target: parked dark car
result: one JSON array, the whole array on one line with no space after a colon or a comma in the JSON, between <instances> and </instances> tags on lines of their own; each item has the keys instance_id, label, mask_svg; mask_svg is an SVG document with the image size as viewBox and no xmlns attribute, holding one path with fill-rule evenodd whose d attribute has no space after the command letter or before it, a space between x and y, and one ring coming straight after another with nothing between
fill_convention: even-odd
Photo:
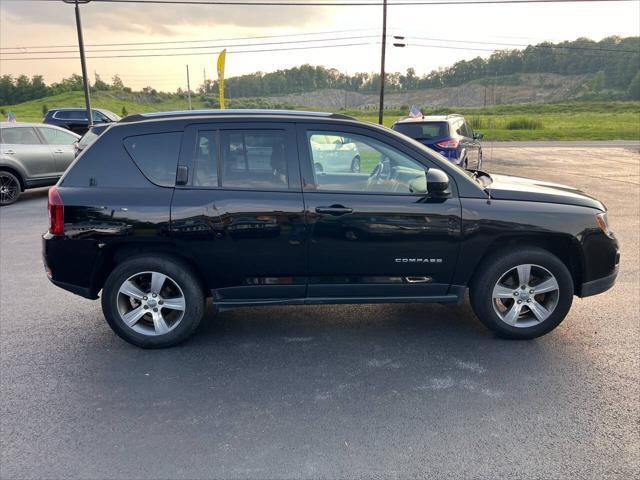
<instances>
[{"instance_id":1,"label":"parked dark car","mask_svg":"<svg viewBox=\"0 0 640 480\"><path fill-rule=\"evenodd\" d=\"M392 129L408 136L439 153L455 164L465 169L472 169L479 170L482 166L482 147L480 141L484 135L480 133L475 133L469 123L459 114L441 116L423 116L415 118L407 118L394 123Z\"/></svg>"},{"instance_id":2,"label":"parked dark car","mask_svg":"<svg viewBox=\"0 0 640 480\"><path fill-rule=\"evenodd\" d=\"M61 108L49 110L43 120L43 123L58 126L72 131L80 135L84 135L88 129L88 122L86 109L82 108ZM103 124L107 124L119 121L120 117L116 114L108 110L102 109L92 109L93 124L98 125Z\"/></svg>"},{"instance_id":3,"label":"parked dark car","mask_svg":"<svg viewBox=\"0 0 640 480\"><path fill-rule=\"evenodd\" d=\"M54 185L66 169L74 159L74 143L79 139L78 135L58 127L32 123L24 123L2 122L0 126L0 207L14 203L25 189Z\"/></svg>"},{"instance_id":4,"label":"parked dark car","mask_svg":"<svg viewBox=\"0 0 640 480\"><path fill-rule=\"evenodd\" d=\"M195 331L203 316L206 297L212 297L216 310L261 305L376 303L461 303L468 288L472 307L481 321L500 336L519 339L535 338L554 329L568 313L574 295L584 297L604 292L615 283L619 260L618 243L608 226L606 209L598 200L570 187L528 179L465 171L423 145L389 129L333 114L298 112L230 110L137 115L113 125L85 150L49 194L50 226L42 241L46 273L54 284L92 300L100 294L106 320L119 336L140 347L167 347L183 341ZM359 172L321 172L316 169L315 135L354 144L363 158Z\"/></svg>"}]
</instances>

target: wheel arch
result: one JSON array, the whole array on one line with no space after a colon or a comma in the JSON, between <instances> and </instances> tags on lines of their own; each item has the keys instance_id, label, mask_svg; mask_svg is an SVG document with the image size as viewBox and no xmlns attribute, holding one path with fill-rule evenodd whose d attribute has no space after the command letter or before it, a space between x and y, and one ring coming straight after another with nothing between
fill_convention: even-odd
<instances>
[{"instance_id":1,"label":"wheel arch","mask_svg":"<svg viewBox=\"0 0 640 480\"><path fill-rule=\"evenodd\" d=\"M26 184L24 176L22 172L18 169L12 166L3 163L1 164L0 165L0 171L4 171L8 172L12 174L17 178L20 183L21 189L23 192L26 188Z\"/></svg>"},{"instance_id":2,"label":"wheel arch","mask_svg":"<svg viewBox=\"0 0 640 480\"><path fill-rule=\"evenodd\" d=\"M513 235L495 239L485 250L483 254L478 261L473 272L467 280L467 286L471 286L478 275L485 261L489 261L491 257L499 254L507 250L512 250L525 247L535 247L550 252L561 260L570 272L574 286L574 294L577 294L582 284L583 272L583 260L581 252L576 240L569 236L560 235L548 236L536 236L532 237Z\"/></svg>"},{"instance_id":3,"label":"wheel arch","mask_svg":"<svg viewBox=\"0 0 640 480\"><path fill-rule=\"evenodd\" d=\"M94 269L93 280L91 290L97 294L103 287L106 280L111 273L116 267L124 262L138 257L157 256L173 260L184 264L192 270L206 297L211 295L204 275L194 258L181 252L174 244L169 242L165 243L146 242L140 243L136 242L136 245L126 244L120 244L108 245L104 247Z\"/></svg>"}]
</instances>

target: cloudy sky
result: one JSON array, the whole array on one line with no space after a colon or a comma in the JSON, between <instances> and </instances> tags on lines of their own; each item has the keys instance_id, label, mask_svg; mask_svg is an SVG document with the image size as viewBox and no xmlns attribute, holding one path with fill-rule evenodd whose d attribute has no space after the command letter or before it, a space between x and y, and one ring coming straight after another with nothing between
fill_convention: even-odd
<instances>
[{"instance_id":1,"label":"cloudy sky","mask_svg":"<svg viewBox=\"0 0 640 480\"><path fill-rule=\"evenodd\" d=\"M88 58L89 71L99 73L106 81L118 73L127 85L138 88L150 85L158 89L171 90L186 86L185 65L190 65L193 88L202 82L203 75L214 76L214 52L226 45L230 51L273 49L278 51L247 53L229 53L227 63L228 76L257 71L271 71L307 63L334 67L344 72L374 71L379 68L379 35L381 24L381 7L326 7L147 5L92 3L81 7L88 57L122 55L157 55L152 57L106 58ZM531 4L521 5L391 6L389 10L389 33L405 35L409 46L403 49L391 48L388 53L387 71L404 71L411 66L420 74L451 64L458 60L489 55L492 48L505 48L548 40L554 41L587 37L598 40L610 35L631 36L640 34L640 1L617 3ZM36 2L0 0L0 74L43 74L49 83L80 71L79 61L74 51L77 40L72 6L54 2ZM34 47L28 51L59 52L55 54L27 55L11 47ZM56 60L8 60L18 58L43 56L70 57ZM249 37L269 37L259 39L245 40Z\"/></svg>"}]
</instances>

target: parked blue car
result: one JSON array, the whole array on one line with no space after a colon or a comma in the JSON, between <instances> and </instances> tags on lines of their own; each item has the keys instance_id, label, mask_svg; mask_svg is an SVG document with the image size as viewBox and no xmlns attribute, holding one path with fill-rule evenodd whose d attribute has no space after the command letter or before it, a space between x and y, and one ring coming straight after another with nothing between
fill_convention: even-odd
<instances>
[{"instance_id":1,"label":"parked blue car","mask_svg":"<svg viewBox=\"0 0 640 480\"><path fill-rule=\"evenodd\" d=\"M444 156L453 163L465 169L480 170L482 165L482 147L479 141L484 137L482 133L474 133L471 127L462 115L455 114L443 116L421 116L399 120L393 124L392 129L412 138Z\"/></svg>"}]
</instances>

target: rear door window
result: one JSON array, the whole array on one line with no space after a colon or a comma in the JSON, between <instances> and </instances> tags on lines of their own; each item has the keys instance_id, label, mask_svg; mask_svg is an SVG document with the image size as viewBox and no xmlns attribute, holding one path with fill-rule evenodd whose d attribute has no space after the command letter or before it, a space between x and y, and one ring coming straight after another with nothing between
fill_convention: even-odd
<instances>
[{"instance_id":1,"label":"rear door window","mask_svg":"<svg viewBox=\"0 0 640 480\"><path fill-rule=\"evenodd\" d=\"M174 186L178 159L179 155L182 132L170 132L166 133L152 134L127 137L124 141L124 147L138 167L149 180L158 185L165 186Z\"/></svg>"},{"instance_id":2,"label":"rear door window","mask_svg":"<svg viewBox=\"0 0 640 480\"><path fill-rule=\"evenodd\" d=\"M220 134L221 150L221 183L223 188L242 188L262 190L281 190L288 189L289 183L285 139L285 132L281 130L222 130Z\"/></svg>"},{"instance_id":3,"label":"rear door window","mask_svg":"<svg viewBox=\"0 0 640 480\"><path fill-rule=\"evenodd\" d=\"M34 145L41 144L41 142L33 128L29 127L11 127L9 128L5 128L0 130L1 143L5 144L24 145Z\"/></svg>"},{"instance_id":4,"label":"rear door window","mask_svg":"<svg viewBox=\"0 0 640 480\"><path fill-rule=\"evenodd\" d=\"M195 167L193 182L194 186L215 187L219 187L218 178L218 166L217 131L213 130L206 130L197 132L195 150L193 158Z\"/></svg>"}]
</instances>

